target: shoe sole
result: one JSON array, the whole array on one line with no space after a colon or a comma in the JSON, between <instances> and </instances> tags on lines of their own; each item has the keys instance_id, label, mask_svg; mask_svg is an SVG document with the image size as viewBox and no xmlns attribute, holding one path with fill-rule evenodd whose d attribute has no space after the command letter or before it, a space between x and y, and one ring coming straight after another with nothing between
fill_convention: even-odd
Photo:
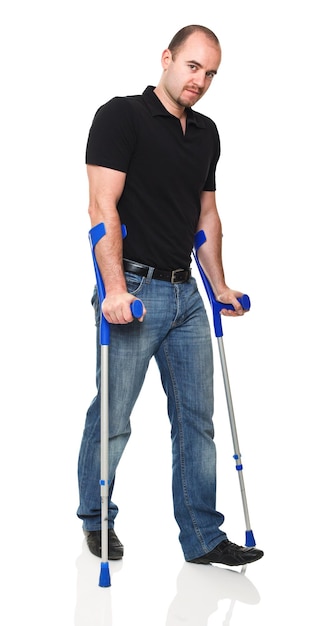
<instances>
[{"instance_id":1,"label":"shoe sole","mask_svg":"<svg viewBox=\"0 0 335 626\"><path fill-rule=\"evenodd\" d=\"M115 550L115 552L108 554L108 560L114 561L115 560L121 560L123 557L123 551L116 552ZM92 550L88 544L87 543L90 552L95 556L99 558L101 558L101 549L98 554L97 552Z\"/></svg>"},{"instance_id":2,"label":"shoe sole","mask_svg":"<svg viewBox=\"0 0 335 626\"><path fill-rule=\"evenodd\" d=\"M262 551L258 556L248 560L242 559L238 562L230 562L221 560L215 560L215 557L211 560L204 555L203 557L199 557L188 562L196 564L201 564L208 565L212 563L215 564L220 564L225 565L231 567L236 567L250 564L259 560L265 555Z\"/></svg>"}]
</instances>

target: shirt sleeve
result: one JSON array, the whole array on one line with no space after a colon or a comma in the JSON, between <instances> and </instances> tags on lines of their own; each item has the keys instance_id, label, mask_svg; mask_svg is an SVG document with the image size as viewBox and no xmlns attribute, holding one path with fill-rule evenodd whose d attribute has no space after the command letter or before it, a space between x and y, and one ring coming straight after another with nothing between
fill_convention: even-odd
<instances>
[{"instance_id":1,"label":"shirt sleeve","mask_svg":"<svg viewBox=\"0 0 335 626\"><path fill-rule=\"evenodd\" d=\"M218 131L215 123L211 120L212 134L212 157L206 182L203 188L203 191L216 191L216 170L218 161L220 157L220 140Z\"/></svg>"},{"instance_id":2,"label":"shirt sleeve","mask_svg":"<svg viewBox=\"0 0 335 626\"><path fill-rule=\"evenodd\" d=\"M130 107L127 102L127 97L116 97L100 107L95 114L89 133L86 150L86 164L102 166L124 172L127 172L136 141L135 130Z\"/></svg>"}]
</instances>

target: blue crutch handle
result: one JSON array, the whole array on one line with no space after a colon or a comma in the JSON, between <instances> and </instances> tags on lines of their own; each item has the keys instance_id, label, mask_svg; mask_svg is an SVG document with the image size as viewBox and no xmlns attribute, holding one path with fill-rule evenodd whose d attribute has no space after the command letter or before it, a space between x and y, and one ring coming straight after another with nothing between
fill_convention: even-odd
<instances>
[{"instance_id":1,"label":"blue crutch handle","mask_svg":"<svg viewBox=\"0 0 335 626\"><path fill-rule=\"evenodd\" d=\"M194 241L194 256L208 297L212 308L214 326L215 336L220 337L223 335L220 311L223 309L234 310L233 305L220 302L216 300L212 288L202 267L197 254L198 250L206 240L206 236L203 230L201 230L196 233ZM237 298L245 311L249 310L251 306L250 297L246 294L241 295L243 296Z\"/></svg>"},{"instance_id":2,"label":"blue crutch handle","mask_svg":"<svg viewBox=\"0 0 335 626\"><path fill-rule=\"evenodd\" d=\"M106 233L106 231L104 223L99 223L89 231L89 239L93 261L97 284L98 295L100 304L100 308L105 296L105 288L95 254L95 247L98 242ZM110 326L101 311L100 334L100 345L109 345L110 341ZM137 299L131 303L130 307L133 317L138 319L142 317L144 308L141 299ZM122 225L122 236L123 238L127 235L126 227Z\"/></svg>"}]
</instances>

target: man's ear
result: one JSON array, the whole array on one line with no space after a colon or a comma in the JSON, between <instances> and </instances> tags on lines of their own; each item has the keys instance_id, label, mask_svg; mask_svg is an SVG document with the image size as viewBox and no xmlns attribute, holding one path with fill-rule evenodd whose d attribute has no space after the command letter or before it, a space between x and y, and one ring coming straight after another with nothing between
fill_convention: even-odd
<instances>
[{"instance_id":1,"label":"man's ear","mask_svg":"<svg viewBox=\"0 0 335 626\"><path fill-rule=\"evenodd\" d=\"M171 53L169 49L165 49L162 54L161 59L161 63L163 70L167 69L172 59L172 57Z\"/></svg>"}]
</instances>

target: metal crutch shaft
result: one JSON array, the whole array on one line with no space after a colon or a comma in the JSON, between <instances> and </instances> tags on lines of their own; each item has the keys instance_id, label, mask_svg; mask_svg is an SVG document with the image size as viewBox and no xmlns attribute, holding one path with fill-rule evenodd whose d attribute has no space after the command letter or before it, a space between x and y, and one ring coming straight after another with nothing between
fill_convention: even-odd
<instances>
[{"instance_id":1,"label":"metal crutch shaft","mask_svg":"<svg viewBox=\"0 0 335 626\"><path fill-rule=\"evenodd\" d=\"M232 438L233 442L235 465L238 472L244 515L246 527L246 537L245 546L252 547L256 545L253 533L250 526L250 521L243 475L243 467L242 465L233 406L228 373L224 347L223 340L223 335L220 311L224 308L229 309L233 309L232 305L222 303L216 300L210 284L199 260L197 252L201 245L207 240L204 231L199 231L195 238L193 255L199 270L208 297L212 308L214 328L218 343L219 352L224 384ZM245 294L237 299L245 310L250 310L250 298Z\"/></svg>"},{"instance_id":2,"label":"metal crutch shaft","mask_svg":"<svg viewBox=\"0 0 335 626\"><path fill-rule=\"evenodd\" d=\"M95 255L95 246L106 233L104 223L100 223L93 227L89 232L89 237L96 279L101 314L100 319L99 338L101 354L101 376L100 433L100 484L101 506L101 564L99 582L99 587L107 587L111 586L108 558L108 515L109 493L109 403L109 359L110 327L101 310L101 306L105 296L105 290L103 281ZM143 313L143 303L138 299L131 303L130 307L134 318L140 318ZM122 225L122 233L123 239L126 235L126 228Z\"/></svg>"},{"instance_id":3,"label":"metal crutch shaft","mask_svg":"<svg viewBox=\"0 0 335 626\"><path fill-rule=\"evenodd\" d=\"M248 534L252 532L250 528L250 521L247 503L243 472L243 466L241 462L241 455L239 445L232 399L228 373L223 342L222 337L217 337L220 359L224 382L226 397L228 411L232 437L234 450L234 456L236 469L238 473L243 506L245 520L247 532ZM255 545L255 543L250 543L250 537L245 545Z\"/></svg>"}]
</instances>

